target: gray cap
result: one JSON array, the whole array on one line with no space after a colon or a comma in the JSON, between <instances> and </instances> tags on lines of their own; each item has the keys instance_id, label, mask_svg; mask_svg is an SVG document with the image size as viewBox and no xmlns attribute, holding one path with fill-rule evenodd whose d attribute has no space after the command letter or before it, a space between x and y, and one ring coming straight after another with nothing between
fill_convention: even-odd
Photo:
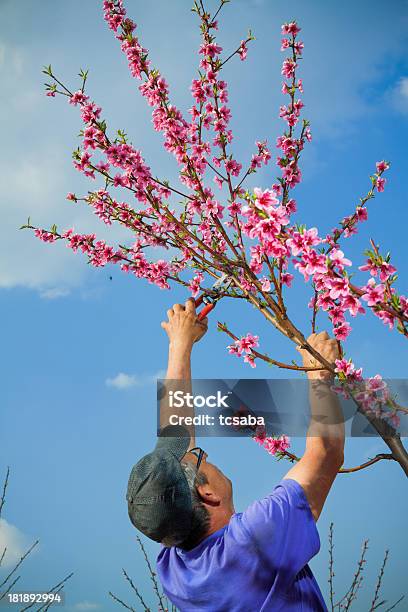
<instances>
[{"instance_id":1,"label":"gray cap","mask_svg":"<svg viewBox=\"0 0 408 612\"><path fill-rule=\"evenodd\" d=\"M190 533L192 513L192 502L190 489L180 462L190 446L190 434L186 428L179 426L168 426L161 431L154 451L144 456L133 468L129 478L126 498L128 503L128 511L130 519L134 526L148 537L167 546L177 545L185 540Z\"/></svg>"}]
</instances>

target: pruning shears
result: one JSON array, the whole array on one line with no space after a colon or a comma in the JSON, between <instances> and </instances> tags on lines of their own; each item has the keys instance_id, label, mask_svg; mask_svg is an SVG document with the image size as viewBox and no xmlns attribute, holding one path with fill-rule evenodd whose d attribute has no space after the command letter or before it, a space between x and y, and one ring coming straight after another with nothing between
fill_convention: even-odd
<instances>
[{"instance_id":1,"label":"pruning shears","mask_svg":"<svg viewBox=\"0 0 408 612\"><path fill-rule=\"evenodd\" d=\"M224 273L216 280L211 289L211 295L209 295L204 292L195 300L195 304L196 308L202 304L204 304L203 308L198 314L198 320L203 320L215 307L219 299L224 295L226 291L232 283L233 279Z\"/></svg>"}]
</instances>

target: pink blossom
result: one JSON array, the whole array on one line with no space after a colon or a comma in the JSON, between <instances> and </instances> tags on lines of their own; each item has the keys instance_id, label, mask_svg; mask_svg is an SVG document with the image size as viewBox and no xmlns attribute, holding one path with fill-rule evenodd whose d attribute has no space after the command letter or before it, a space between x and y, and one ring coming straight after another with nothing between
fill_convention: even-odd
<instances>
[{"instance_id":1,"label":"pink blossom","mask_svg":"<svg viewBox=\"0 0 408 612\"><path fill-rule=\"evenodd\" d=\"M285 242L291 249L292 255L296 256L302 253L321 242L321 240L318 236L318 229L314 227L306 230L301 233L297 231L293 232L292 237Z\"/></svg>"},{"instance_id":2,"label":"pink blossom","mask_svg":"<svg viewBox=\"0 0 408 612\"><path fill-rule=\"evenodd\" d=\"M274 455L278 453L283 453L289 448L290 444L290 440L287 436L283 435L278 438L268 437L264 434L254 436L253 439L261 446L270 454Z\"/></svg>"},{"instance_id":3,"label":"pink blossom","mask_svg":"<svg viewBox=\"0 0 408 612\"><path fill-rule=\"evenodd\" d=\"M294 265L297 270L303 275L306 281L309 280L309 277L316 274L323 274L327 273L326 259L324 255L318 255L315 250L310 250L302 255L300 261L295 261Z\"/></svg>"},{"instance_id":4,"label":"pink blossom","mask_svg":"<svg viewBox=\"0 0 408 612\"><path fill-rule=\"evenodd\" d=\"M222 189L223 184L223 180L219 177L216 175L215 175L213 180L217 185L219 189Z\"/></svg>"},{"instance_id":5,"label":"pink blossom","mask_svg":"<svg viewBox=\"0 0 408 612\"><path fill-rule=\"evenodd\" d=\"M253 354L246 354L244 358L244 362L249 364L252 368L256 368L255 357Z\"/></svg>"},{"instance_id":6,"label":"pink blossom","mask_svg":"<svg viewBox=\"0 0 408 612\"><path fill-rule=\"evenodd\" d=\"M377 276L379 273L381 282L386 282L392 274L393 274L397 271L395 267L385 261L378 263L372 259L368 259L365 265L359 267L359 270L364 271L370 271L371 276Z\"/></svg>"},{"instance_id":7,"label":"pink blossom","mask_svg":"<svg viewBox=\"0 0 408 612\"><path fill-rule=\"evenodd\" d=\"M228 207L228 209L231 215L236 215L240 213L241 211L241 207L239 203L235 201L233 201Z\"/></svg>"},{"instance_id":8,"label":"pink blossom","mask_svg":"<svg viewBox=\"0 0 408 612\"><path fill-rule=\"evenodd\" d=\"M346 339L350 333L352 328L351 327L347 322L344 322L338 326L334 327L333 332L337 340L342 341L346 340Z\"/></svg>"},{"instance_id":9,"label":"pink blossom","mask_svg":"<svg viewBox=\"0 0 408 612\"><path fill-rule=\"evenodd\" d=\"M336 364L335 372L344 374L347 378L350 374L353 374L355 370L355 367L351 359L347 360L343 358L344 359L339 359L335 360L335 366Z\"/></svg>"},{"instance_id":10,"label":"pink blossom","mask_svg":"<svg viewBox=\"0 0 408 612\"><path fill-rule=\"evenodd\" d=\"M243 165L239 163L234 160L230 159L232 160L226 160L225 165L226 171L234 176L238 176L241 170L242 166Z\"/></svg>"},{"instance_id":11,"label":"pink blossom","mask_svg":"<svg viewBox=\"0 0 408 612\"><path fill-rule=\"evenodd\" d=\"M384 160L381 161L376 163L377 172L380 173L382 173L388 169L389 169L389 163Z\"/></svg>"},{"instance_id":12,"label":"pink blossom","mask_svg":"<svg viewBox=\"0 0 408 612\"><path fill-rule=\"evenodd\" d=\"M353 263L350 260L344 257L344 252L339 249L335 249L330 252L329 258L333 263L333 264L337 266L341 272L344 268L344 266L349 266Z\"/></svg>"},{"instance_id":13,"label":"pink blossom","mask_svg":"<svg viewBox=\"0 0 408 612\"><path fill-rule=\"evenodd\" d=\"M367 387L367 389L371 391L375 391L384 390L387 386L385 382L382 378L380 374L376 374L375 376L368 379L366 383Z\"/></svg>"},{"instance_id":14,"label":"pink blossom","mask_svg":"<svg viewBox=\"0 0 408 612\"><path fill-rule=\"evenodd\" d=\"M287 78L292 78L294 75L297 64L292 59L289 58L283 61L282 67L281 74Z\"/></svg>"},{"instance_id":15,"label":"pink blossom","mask_svg":"<svg viewBox=\"0 0 408 612\"><path fill-rule=\"evenodd\" d=\"M368 282L366 286L361 288L366 292L362 295L362 299L366 301L368 306L374 306L383 301L385 288L384 285L380 284L376 285L375 281L372 277Z\"/></svg>"},{"instance_id":16,"label":"pink blossom","mask_svg":"<svg viewBox=\"0 0 408 612\"><path fill-rule=\"evenodd\" d=\"M223 48L215 43L206 43L208 44L203 44L200 46L199 53L212 58L221 53L222 49Z\"/></svg>"},{"instance_id":17,"label":"pink blossom","mask_svg":"<svg viewBox=\"0 0 408 612\"><path fill-rule=\"evenodd\" d=\"M281 30L283 35L287 35L289 34L295 37L301 30L301 29L294 20L291 22L284 23L281 27Z\"/></svg>"},{"instance_id":18,"label":"pink blossom","mask_svg":"<svg viewBox=\"0 0 408 612\"><path fill-rule=\"evenodd\" d=\"M368 212L366 208L362 206L358 206L355 213L357 216L358 221L363 222L361 221L366 221L368 218Z\"/></svg>"},{"instance_id":19,"label":"pink blossom","mask_svg":"<svg viewBox=\"0 0 408 612\"><path fill-rule=\"evenodd\" d=\"M389 329L393 329L395 321L395 317L390 313L388 311L380 310L375 312L376 316L386 325L388 325Z\"/></svg>"},{"instance_id":20,"label":"pink blossom","mask_svg":"<svg viewBox=\"0 0 408 612\"><path fill-rule=\"evenodd\" d=\"M200 285L204 277L204 276L202 272L198 272L189 283L189 288L194 298L197 296L200 290Z\"/></svg>"},{"instance_id":21,"label":"pink blossom","mask_svg":"<svg viewBox=\"0 0 408 612\"><path fill-rule=\"evenodd\" d=\"M289 214L292 214L296 212L297 210L297 208L296 201L292 198L286 202L286 209Z\"/></svg>"},{"instance_id":22,"label":"pink blossom","mask_svg":"<svg viewBox=\"0 0 408 612\"><path fill-rule=\"evenodd\" d=\"M269 292L271 288L271 284L270 280L266 277L263 277L261 280L261 285L262 291Z\"/></svg>"},{"instance_id":23,"label":"pink blossom","mask_svg":"<svg viewBox=\"0 0 408 612\"><path fill-rule=\"evenodd\" d=\"M385 187L386 179L378 177L376 181L376 185L378 192L383 192Z\"/></svg>"},{"instance_id":24,"label":"pink blossom","mask_svg":"<svg viewBox=\"0 0 408 612\"><path fill-rule=\"evenodd\" d=\"M339 374L343 374L348 380L357 381L362 381L362 372L363 372L362 368L356 369L354 364L351 359L347 360L343 359L339 359L335 361L336 366L335 371Z\"/></svg>"},{"instance_id":25,"label":"pink blossom","mask_svg":"<svg viewBox=\"0 0 408 612\"><path fill-rule=\"evenodd\" d=\"M397 271L396 268L384 260L380 265L380 278L381 282L386 282L392 274L393 274Z\"/></svg>"},{"instance_id":26,"label":"pink blossom","mask_svg":"<svg viewBox=\"0 0 408 612\"><path fill-rule=\"evenodd\" d=\"M294 277L293 276L292 274L288 273L282 273L280 279L281 277L281 281L283 285L284 284L290 288Z\"/></svg>"},{"instance_id":27,"label":"pink blossom","mask_svg":"<svg viewBox=\"0 0 408 612\"><path fill-rule=\"evenodd\" d=\"M332 298L330 297L330 293L328 292L324 292L326 293L320 293L317 298L317 306L323 310L326 311L334 307L334 302Z\"/></svg>"},{"instance_id":28,"label":"pink blossom","mask_svg":"<svg viewBox=\"0 0 408 612\"><path fill-rule=\"evenodd\" d=\"M78 90L70 97L69 102L71 104L76 106L79 104L83 104L90 98L82 92L82 90Z\"/></svg>"},{"instance_id":29,"label":"pink blossom","mask_svg":"<svg viewBox=\"0 0 408 612\"><path fill-rule=\"evenodd\" d=\"M252 348L255 348L259 346L258 342L260 338L249 333L247 333L246 336L242 337L238 342L241 352L244 352L248 354L250 353Z\"/></svg>"},{"instance_id":30,"label":"pink blossom","mask_svg":"<svg viewBox=\"0 0 408 612\"><path fill-rule=\"evenodd\" d=\"M252 349L259 346L258 343L259 337L248 333L239 339L234 340L234 344L230 345L227 347L230 353L235 354L240 358L243 353L249 356L252 352Z\"/></svg>"},{"instance_id":31,"label":"pink blossom","mask_svg":"<svg viewBox=\"0 0 408 612\"><path fill-rule=\"evenodd\" d=\"M224 207L216 200L210 198L206 200L206 202L202 205L202 209L208 214L206 215L214 215L222 218L222 212Z\"/></svg>"},{"instance_id":32,"label":"pink blossom","mask_svg":"<svg viewBox=\"0 0 408 612\"><path fill-rule=\"evenodd\" d=\"M371 259L367 259L366 264L359 266L359 270L364 271L369 271L372 276L377 276L378 272L378 268L375 262Z\"/></svg>"},{"instance_id":33,"label":"pink blossom","mask_svg":"<svg viewBox=\"0 0 408 612\"><path fill-rule=\"evenodd\" d=\"M290 47L290 40L286 38L282 38L281 43L281 51L284 51Z\"/></svg>"},{"instance_id":34,"label":"pink blossom","mask_svg":"<svg viewBox=\"0 0 408 612\"><path fill-rule=\"evenodd\" d=\"M280 204L275 195L275 193L271 190L265 189L267 190L262 190L259 188L254 188L254 193L256 197L255 204L262 208L266 208Z\"/></svg>"},{"instance_id":35,"label":"pink blossom","mask_svg":"<svg viewBox=\"0 0 408 612\"><path fill-rule=\"evenodd\" d=\"M343 277L328 279L326 286L330 287L330 296L332 299L336 299L340 297L344 297L348 296L349 292L349 283L347 278Z\"/></svg>"},{"instance_id":36,"label":"pink blossom","mask_svg":"<svg viewBox=\"0 0 408 612\"><path fill-rule=\"evenodd\" d=\"M110 28L116 32L118 28L123 22L126 14L125 10L123 6L123 0L104 0L103 5L104 13L104 17L108 24Z\"/></svg>"},{"instance_id":37,"label":"pink blossom","mask_svg":"<svg viewBox=\"0 0 408 612\"><path fill-rule=\"evenodd\" d=\"M246 59L248 50L246 42L243 40L242 39L238 52L239 56L242 61Z\"/></svg>"},{"instance_id":38,"label":"pink blossom","mask_svg":"<svg viewBox=\"0 0 408 612\"><path fill-rule=\"evenodd\" d=\"M35 229L34 233L37 238L46 243L52 243L56 241L57 237L54 233L50 232L40 229Z\"/></svg>"},{"instance_id":39,"label":"pink blossom","mask_svg":"<svg viewBox=\"0 0 408 612\"><path fill-rule=\"evenodd\" d=\"M349 310L349 311L354 318L357 314L361 314L366 313L360 302L358 298L349 293L349 294L341 298L341 304L342 308Z\"/></svg>"}]
</instances>

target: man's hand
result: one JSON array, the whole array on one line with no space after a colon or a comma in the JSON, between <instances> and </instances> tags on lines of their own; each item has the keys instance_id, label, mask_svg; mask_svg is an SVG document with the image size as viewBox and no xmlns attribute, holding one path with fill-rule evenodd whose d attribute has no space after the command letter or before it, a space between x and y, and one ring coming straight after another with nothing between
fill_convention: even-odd
<instances>
[{"instance_id":1,"label":"man's hand","mask_svg":"<svg viewBox=\"0 0 408 612\"><path fill-rule=\"evenodd\" d=\"M168 366L166 376L166 392L165 397L160 404L160 424L161 428L171 424L169 419L173 415L178 415L184 417L194 417L194 408L185 406L177 409L169 407L168 396L169 392L182 391L186 393L192 393L191 378L191 353L194 343L200 340L207 331L208 323L207 317L200 322L197 317L194 300L191 298L186 301L185 305L175 304L167 311L168 321L163 321L161 325L168 335L169 341L169 349ZM186 427L191 435L190 448L195 447L195 429L194 424Z\"/></svg>"},{"instance_id":2,"label":"man's hand","mask_svg":"<svg viewBox=\"0 0 408 612\"><path fill-rule=\"evenodd\" d=\"M315 350L331 364L334 364L335 360L340 358L338 343L337 340L330 338L327 332L324 331L319 333L314 333L310 335L307 341ZM321 364L305 349L297 348L303 359L303 365L306 367L317 367ZM328 379L332 377L332 375L328 370L307 371L308 379Z\"/></svg>"},{"instance_id":3,"label":"man's hand","mask_svg":"<svg viewBox=\"0 0 408 612\"><path fill-rule=\"evenodd\" d=\"M160 324L166 332L169 338L170 345L175 346L192 347L194 343L200 340L206 332L208 327L208 319L204 318L202 321L198 321L194 299L190 298L185 303L185 305L179 304L175 304L167 311L168 321L164 321Z\"/></svg>"}]
</instances>

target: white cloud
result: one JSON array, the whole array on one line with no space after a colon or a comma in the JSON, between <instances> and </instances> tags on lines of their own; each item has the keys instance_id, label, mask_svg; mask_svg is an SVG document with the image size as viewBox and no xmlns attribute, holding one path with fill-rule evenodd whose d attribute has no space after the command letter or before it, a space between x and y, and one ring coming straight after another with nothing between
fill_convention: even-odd
<instances>
[{"instance_id":1,"label":"white cloud","mask_svg":"<svg viewBox=\"0 0 408 612\"><path fill-rule=\"evenodd\" d=\"M0 288L9 288L23 286L39 290L45 298L63 297L61 293L57 294L56 288L66 291L81 285L89 270L84 256L80 253L75 254L62 243L49 245L40 242L33 234L31 230L18 230L30 216L32 225L48 228L55 222L59 228L73 227L81 232L96 232L99 238L105 239L110 243L121 240L129 240L123 228L117 227L107 229L86 206L77 206L65 201L68 185L65 177L69 164L64 153L60 151L39 148L37 154L28 155L19 165L5 162L0 165L0 183L4 188L1 206L3 210L0 228Z\"/></svg>"},{"instance_id":2,"label":"white cloud","mask_svg":"<svg viewBox=\"0 0 408 612\"><path fill-rule=\"evenodd\" d=\"M50 300L57 299L62 297L66 297L70 293L68 289L55 287L40 292L40 297L44 299L52 299Z\"/></svg>"},{"instance_id":3,"label":"white cloud","mask_svg":"<svg viewBox=\"0 0 408 612\"><path fill-rule=\"evenodd\" d=\"M391 102L394 108L398 111L405 114L408 113L408 77L401 77L392 89L390 94L391 96Z\"/></svg>"},{"instance_id":4,"label":"white cloud","mask_svg":"<svg viewBox=\"0 0 408 612\"><path fill-rule=\"evenodd\" d=\"M101 609L101 605L99 604L87 601L82 601L84 602L79 602L69 608L73 611L83 612L93 610L97 610Z\"/></svg>"},{"instance_id":5,"label":"white cloud","mask_svg":"<svg viewBox=\"0 0 408 612\"><path fill-rule=\"evenodd\" d=\"M106 379L106 385L117 389L122 390L134 387L139 387L155 383L158 378L164 378L165 373L162 369L153 375L145 375L127 374L122 372L118 373L115 377Z\"/></svg>"},{"instance_id":6,"label":"white cloud","mask_svg":"<svg viewBox=\"0 0 408 612\"><path fill-rule=\"evenodd\" d=\"M23 71L24 67L24 53L22 48L4 44L5 43L0 43L0 70L8 64L15 74L20 77Z\"/></svg>"},{"instance_id":7,"label":"white cloud","mask_svg":"<svg viewBox=\"0 0 408 612\"><path fill-rule=\"evenodd\" d=\"M0 42L0 71L3 87L0 93L0 113L7 118L3 130L5 145L0 153L0 206L1 212L0 235L0 288L26 287L38 290L44 299L54 299L74 288L80 287L90 271L82 254L75 254L63 244L46 245L40 242L30 230L18 231L30 216L33 225L46 228L56 223L59 229L73 227L80 232L95 232L97 236L113 244L128 240L128 234L120 227L106 228L85 205L78 206L65 201L65 196L68 191L86 192L92 185L72 169L70 158L70 148L76 147L75 136L80 120L73 113L66 122L62 113L61 125L56 124L52 114L54 102L45 97L36 75L32 77L31 58L26 49ZM72 126L67 122L72 119Z\"/></svg>"},{"instance_id":8,"label":"white cloud","mask_svg":"<svg viewBox=\"0 0 408 612\"><path fill-rule=\"evenodd\" d=\"M27 550L29 546L26 536L16 527L9 523L4 519L0 519L0 557L6 547L7 549L5 556L2 563L2 567L13 567Z\"/></svg>"}]
</instances>

